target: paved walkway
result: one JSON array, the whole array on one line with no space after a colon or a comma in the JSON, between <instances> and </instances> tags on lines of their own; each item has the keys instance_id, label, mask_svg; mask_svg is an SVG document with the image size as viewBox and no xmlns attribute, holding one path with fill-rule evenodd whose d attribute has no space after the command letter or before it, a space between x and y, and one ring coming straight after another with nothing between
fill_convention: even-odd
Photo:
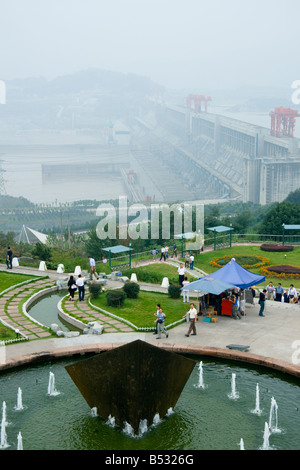
<instances>
[{"instance_id":1,"label":"paved walkway","mask_svg":"<svg viewBox=\"0 0 300 470\"><path fill-rule=\"evenodd\" d=\"M133 340L139 339L171 351L212 356L216 356L264 365L293 374L300 378L300 306L267 301L264 318L260 318L258 314L259 306L246 304L246 316L240 320L235 320L229 317L221 316L216 324L203 322L203 318L199 317L196 336L184 337L189 324L184 323L170 330L168 339L163 338L159 340L151 333L140 333L124 331L118 323L107 327L104 335L82 335L72 338L57 338L52 337L10 345L6 347L0 358L0 368L4 369L15 366L28 363L39 358L55 358L70 355L104 351ZM17 324L21 326L20 319L17 312L7 308L14 306L11 298L4 298L4 308L0 306L1 312L11 319L18 320ZM226 348L229 344L245 345L250 347L248 352L242 352ZM82 314L96 318L95 312L90 312L87 303L83 303L79 308ZM143 284L142 289L167 291L161 287ZM183 315L188 309L188 305L183 303ZM121 283L117 280L113 287L120 287ZM35 339L43 332L35 331ZM56 278L52 274L47 272L50 278ZM21 291L15 295L22 295Z\"/></svg>"}]
</instances>

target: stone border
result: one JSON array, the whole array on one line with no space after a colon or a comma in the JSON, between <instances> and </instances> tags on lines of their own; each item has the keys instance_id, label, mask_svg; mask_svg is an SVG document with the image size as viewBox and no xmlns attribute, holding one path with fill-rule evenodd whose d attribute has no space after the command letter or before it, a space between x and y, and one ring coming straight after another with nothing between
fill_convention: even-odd
<instances>
[{"instance_id":1,"label":"stone border","mask_svg":"<svg viewBox=\"0 0 300 470\"><path fill-rule=\"evenodd\" d=\"M88 325L73 317L67 313L62 309L62 303L65 298L69 296L67 295L61 299L58 303L57 305L58 313L59 317L60 317L65 321L75 327L81 330L87 329Z\"/></svg>"},{"instance_id":2,"label":"stone border","mask_svg":"<svg viewBox=\"0 0 300 470\"><path fill-rule=\"evenodd\" d=\"M22 307L22 311L24 315L25 316L31 321L36 324L44 328L49 328L45 325L44 325L37 320L30 316L27 310L31 305L33 303L37 300L46 295L50 293L55 292L58 290L58 286L54 286L49 288L43 289L36 293L31 296L27 301L23 303Z\"/></svg>"},{"instance_id":3,"label":"stone border","mask_svg":"<svg viewBox=\"0 0 300 470\"><path fill-rule=\"evenodd\" d=\"M240 362L246 364L262 367L295 377L300 379L300 367L268 357L265 357L241 351L210 347L191 346L162 343L159 345L150 341L147 343L174 353L200 356L204 356ZM79 345L57 348L52 351L43 351L40 353L33 353L13 359L4 364L0 364L0 372L12 368L45 361L63 359L61 358L89 354L98 354L121 346L128 343L123 342L115 343L108 343L101 343L85 345Z\"/></svg>"}]
</instances>

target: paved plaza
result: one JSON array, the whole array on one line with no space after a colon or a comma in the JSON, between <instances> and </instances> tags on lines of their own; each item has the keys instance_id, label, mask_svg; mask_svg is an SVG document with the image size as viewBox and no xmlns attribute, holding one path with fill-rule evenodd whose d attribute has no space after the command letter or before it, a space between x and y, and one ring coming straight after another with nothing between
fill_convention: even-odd
<instances>
[{"instance_id":1,"label":"paved plaza","mask_svg":"<svg viewBox=\"0 0 300 470\"><path fill-rule=\"evenodd\" d=\"M85 302L80 307L80 314L84 313L87 319L93 321L97 318L106 325L104 335L82 335L72 338L52 337L37 325L21 317L18 311L18 301L24 295L23 288L17 288L18 291L10 291L0 297L0 318L10 322L25 330L32 341L20 342L6 346L0 367L2 369L28 363L40 357L45 358L55 358L90 352L100 352L134 340L139 339L172 351L193 354L213 356L239 360L268 366L300 377L300 305L285 304L267 300L263 318L258 316L259 307L255 298L255 305L246 304L246 316L239 320L224 316L217 316L217 323L206 323L200 315L197 324L197 336L185 337L189 324L185 322L169 330L169 337L158 340L152 332L136 332L130 327L100 313L98 314ZM57 278L62 276L54 272L46 272L50 279L39 281L38 288L42 288L54 285ZM38 271L31 268L18 268L14 271L28 274L41 275ZM249 346L248 351L231 350L227 347L231 344ZM141 289L152 290L165 291L162 287L141 284ZM188 309L188 304L183 304L183 315ZM69 307L76 316L76 309L73 305Z\"/></svg>"}]
</instances>

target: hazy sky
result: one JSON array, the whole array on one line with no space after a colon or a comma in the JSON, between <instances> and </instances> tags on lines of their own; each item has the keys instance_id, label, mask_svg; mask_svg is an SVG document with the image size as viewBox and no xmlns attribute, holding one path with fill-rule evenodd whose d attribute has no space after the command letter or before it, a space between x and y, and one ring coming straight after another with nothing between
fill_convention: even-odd
<instances>
[{"instance_id":1,"label":"hazy sky","mask_svg":"<svg viewBox=\"0 0 300 470\"><path fill-rule=\"evenodd\" d=\"M300 26L300 0L105 0L0 0L0 80L33 76L51 78L89 68L101 68L145 75L170 88L193 88L203 92L210 87L230 88L246 85L258 85L274 87L289 87L294 80L300 79Z\"/></svg>"}]
</instances>

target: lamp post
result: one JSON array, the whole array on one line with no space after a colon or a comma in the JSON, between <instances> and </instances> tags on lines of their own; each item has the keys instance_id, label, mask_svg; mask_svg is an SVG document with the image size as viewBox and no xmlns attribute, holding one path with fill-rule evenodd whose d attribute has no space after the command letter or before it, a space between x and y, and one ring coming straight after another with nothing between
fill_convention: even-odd
<instances>
[{"instance_id":1,"label":"lamp post","mask_svg":"<svg viewBox=\"0 0 300 470\"><path fill-rule=\"evenodd\" d=\"M283 230L282 241L283 247L285 243L285 224L282 224Z\"/></svg>"},{"instance_id":2,"label":"lamp post","mask_svg":"<svg viewBox=\"0 0 300 470\"><path fill-rule=\"evenodd\" d=\"M129 254L129 267L131 270L131 243L130 241L129 246L130 249Z\"/></svg>"}]
</instances>

